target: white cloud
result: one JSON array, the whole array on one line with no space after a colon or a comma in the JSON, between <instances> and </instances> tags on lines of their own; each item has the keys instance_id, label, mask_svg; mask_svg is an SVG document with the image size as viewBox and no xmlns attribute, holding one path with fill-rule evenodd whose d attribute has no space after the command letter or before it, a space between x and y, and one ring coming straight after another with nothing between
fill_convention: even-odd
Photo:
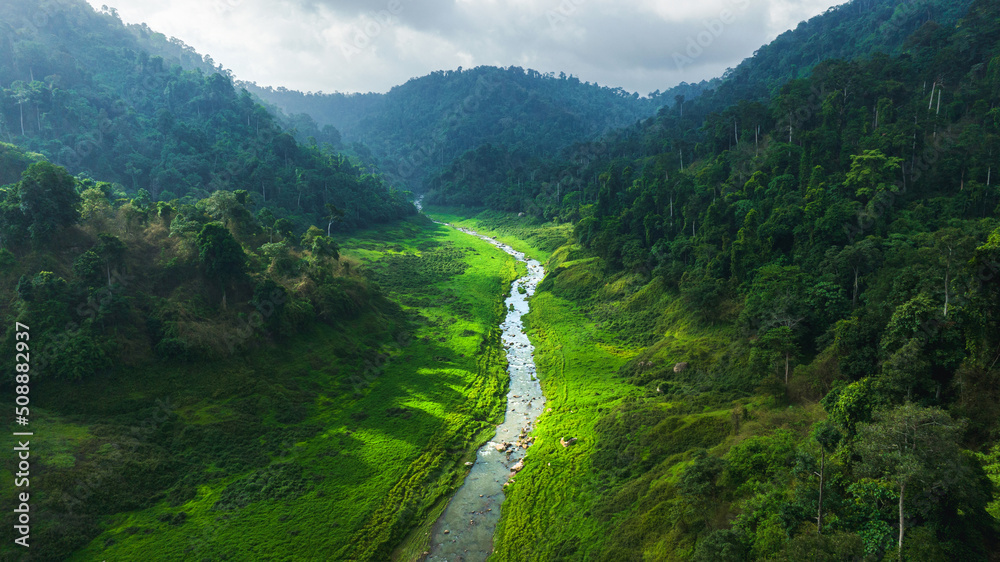
<instances>
[{"instance_id":1,"label":"white cloud","mask_svg":"<svg viewBox=\"0 0 1000 562\"><path fill-rule=\"evenodd\" d=\"M702 0L698 2L651 0L377 0L175 0L166 3L143 0L116 0L115 7L126 22L144 22L154 29L180 39L230 69L241 79L306 91L382 91L435 70L482 65L518 65L546 72L566 72L584 80L646 93L685 81L696 81L717 76L799 21L821 13L839 0ZM109 0L87 0L98 8Z\"/></svg>"}]
</instances>

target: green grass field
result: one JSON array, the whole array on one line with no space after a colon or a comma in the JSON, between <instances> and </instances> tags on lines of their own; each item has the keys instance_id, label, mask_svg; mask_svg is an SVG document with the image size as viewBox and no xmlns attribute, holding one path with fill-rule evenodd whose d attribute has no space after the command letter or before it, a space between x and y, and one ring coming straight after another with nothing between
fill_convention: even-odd
<instances>
[{"instance_id":1,"label":"green grass field","mask_svg":"<svg viewBox=\"0 0 1000 562\"><path fill-rule=\"evenodd\" d=\"M158 474L181 475L181 481L155 501L98 521L103 533L75 555L74 560L357 560L414 559L427 547L427 529L468 470L464 465L502 416L507 380L497 327L503 316L502 300L517 274L516 262L487 243L418 217L391 227L360 233L342 243L346 260L371 275L391 299L402 304L405 319L395 320L375 310L339 328L324 326L238 360L183 366L153 366L136 382L135 373L112 373L56 395L46 423L59 424L60 444L40 439L39 456L43 467L76 462L76 467L57 470L58 477L85 479L90 471L102 476L84 486L94 490L85 498L95 512L109 488L127 485L130 475L155 480ZM157 398L168 404L169 414L155 415ZM137 426L149 426L148 434L128 435Z\"/></svg>"},{"instance_id":2,"label":"green grass field","mask_svg":"<svg viewBox=\"0 0 1000 562\"><path fill-rule=\"evenodd\" d=\"M693 518L684 514L691 508L677 497L678 478L700 450L719 457L748 436L788 427L801 437L812 421L823 416L819 407L774 409L768 401L759 399L733 400L704 390L719 381L702 382L710 366L722 361L735 335L727 325L706 325L684 310L677 299L661 285L630 275L607 276L599 261L589 257L569 239L567 227L490 213L472 216L430 209L433 217L492 235L546 263L547 276L533 300L525 326L536 349L535 360L548 404L533 434L537 439L514 483L508 486L491 562L533 560L689 560L699 532L726 526L734 513L728 502L717 502ZM658 375L685 360L695 366L682 375ZM742 423L737 434L732 415L742 411ZM560 441L577 440L565 448Z\"/></svg>"},{"instance_id":3,"label":"green grass field","mask_svg":"<svg viewBox=\"0 0 1000 562\"><path fill-rule=\"evenodd\" d=\"M138 377L135 371L113 372L72 385L54 386L45 411L35 412L39 432L60 437L37 439L39 505L75 505L65 520L100 533L73 560L416 560L428 546L430 527L466 474L466 464L503 414L507 377L498 326L504 315L502 299L525 267L484 241L418 217L342 240L344 268L367 277L397 306L375 306L334 326L319 324L293 338L239 358L216 362L148 366ZM738 510L729 500L693 507L677 494L680 476L698 454L721 456L748 437L785 429L801 439L823 412L818 406L776 408L769 398L734 398L722 373L735 335L725 324L707 325L688 312L666 287L632 274L607 275L601 263L570 242L568 226L494 214L471 217L443 212L431 216L491 235L546 263L547 273L525 319L547 403L523 469L507 490L491 560L684 560L691 557L698 536L729 525ZM71 497L45 497L50 489L73 490ZM674 375L674 363L691 362L690 370ZM39 518L38 528L63 524Z\"/></svg>"},{"instance_id":4,"label":"green grass field","mask_svg":"<svg viewBox=\"0 0 1000 562\"><path fill-rule=\"evenodd\" d=\"M468 210L429 206L424 211L435 220L471 229L501 241L543 263L547 262L554 251L565 244L573 229L573 225L568 223L559 224L551 222L542 222L535 218L518 217L496 211L484 211L471 217Z\"/></svg>"}]
</instances>

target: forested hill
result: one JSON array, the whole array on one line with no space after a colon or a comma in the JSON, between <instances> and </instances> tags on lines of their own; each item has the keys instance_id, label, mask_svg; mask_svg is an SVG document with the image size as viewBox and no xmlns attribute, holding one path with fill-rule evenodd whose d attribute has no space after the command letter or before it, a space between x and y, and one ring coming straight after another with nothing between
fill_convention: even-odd
<instances>
[{"instance_id":1,"label":"forested hill","mask_svg":"<svg viewBox=\"0 0 1000 562\"><path fill-rule=\"evenodd\" d=\"M501 68L482 66L472 69L435 72L427 76L412 79L384 94L305 94L284 89L260 88L253 84L245 84L248 90L291 114L306 113L322 125L332 124L342 133L345 143L362 142L382 163L382 171L413 189L418 189L429 171L450 162L467 151L488 144L504 146L505 150L525 158L553 153L576 142L581 142L653 115L662 104L678 95L694 98L714 84L707 82L692 85L684 84L664 93L657 91L646 97L617 88L603 87L565 75L556 76L518 67Z\"/></svg>"},{"instance_id":2,"label":"forested hill","mask_svg":"<svg viewBox=\"0 0 1000 562\"><path fill-rule=\"evenodd\" d=\"M898 55L906 51L908 38L931 20L940 26L953 27L972 4L972 0L852 0L798 25L796 29L781 34L771 43L762 47L727 75L723 86L719 88L718 103L728 105L740 100L762 100L774 94L788 80L806 77L817 64L830 59L854 60L880 53Z\"/></svg>"},{"instance_id":3,"label":"forested hill","mask_svg":"<svg viewBox=\"0 0 1000 562\"><path fill-rule=\"evenodd\" d=\"M1000 324L1000 213L997 169L1000 139L1000 4L979 0L955 23L926 22L907 38L897 54L823 61L805 78L789 81L768 99L720 105L710 95L669 110L606 143L595 143L575 161L555 160L518 182L497 182L485 188L464 171L486 169L491 160L476 154L437 178L435 200L476 197L493 207L574 223L577 246L566 249L539 290L574 301L614 335L607 339L642 349L617 374L648 394L603 420L594 459L604 463L599 517L615 523L595 552L670 552L657 559L726 560L901 560L995 560L997 503L992 487L1000 478ZM777 418L757 417L759 434L733 446L694 454L692 463L677 477L675 452L655 420L675 404L731 405L737 429L744 403L772 399L776 412L808 411L810 434ZM819 479L822 494L818 509L812 477L836 469L837 481ZM556 530L546 539L559 546L571 537ZM903 427L940 427L932 437Z\"/></svg>"},{"instance_id":4,"label":"forested hill","mask_svg":"<svg viewBox=\"0 0 1000 562\"><path fill-rule=\"evenodd\" d=\"M147 29L127 29L113 11L97 13L83 0L44 2L34 0L9 0L0 5L0 139L40 153L74 173L121 184L130 194L144 190L154 201L190 197L189 203L206 197L215 191L245 189L260 203L304 227L331 215L329 204L344 212L336 227L352 227L401 217L414 211L404 194L320 142L302 145L283 129L276 117L244 91L237 91L226 72L185 71L179 63L192 54L179 45L176 60L150 55L143 48L164 39Z\"/></svg>"},{"instance_id":5,"label":"forested hill","mask_svg":"<svg viewBox=\"0 0 1000 562\"><path fill-rule=\"evenodd\" d=\"M676 95L655 117L575 146L561 154L534 156L511 152L500 146L480 147L431 172L423 186L430 203L479 206L555 217L563 196L570 195L570 208L576 196L568 182L595 184L611 159L656 156L680 170L699 159L719 154L750 138L757 147L763 138L781 128L785 137L792 133L820 113L830 88L829 60L859 61L893 54L906 60L920 53L927 55L927 45L939 44L956 26L972 1L923 0L917 3L899 0L856 0L831 9L783 34L729 72L712 88L693 99ZM860 81L833 73L844 80L848 96ZM817 72L821 74L819 81L806 81ZM784 105L777 107L773 102L781 98ZM573 161L572 171L563 166Z\"/></svg>"},{"instance_id":6,"label":"forested hill","mask_svg":"<svg viewBox=\"0 0 1000 562\"><path fill-rule=\"evenodd\" d=\"M415 191L440 187L436 175L446 172L466 151L472 160L481 161L484 155L495 154L499 168L486 171L480 161L472 167L490 176L488 182L518 182L540 164L540 159L553 156L561 149L631 125L680 100L690 104L707 92L712 93L701 105L717 112L740 100L765 101L788 80L807 76L815 65L830 58L856 59L880 52L900 54L908 37L931 19L942 26L954 25L971 1L943 2L939 0L857 0L833 8L785 33L720 78L696 84L682 84L641 97L618 88L600 87L563 74L558 77L516 67L505 68L479 67L470 70L442 71L409 81L385 94L339 94L307 93L246 84L247 90L292 115L305 114L321 125L334 125L348 144L359 142L358 153L372 152L369 161L380 162L383 173ZM479 197L456 196L453 203L483 203ZM311 128L310 119L299 119L305 128ZM493 203L499 205L510 198L499 196Z\"/></svg>"}]
</instances>

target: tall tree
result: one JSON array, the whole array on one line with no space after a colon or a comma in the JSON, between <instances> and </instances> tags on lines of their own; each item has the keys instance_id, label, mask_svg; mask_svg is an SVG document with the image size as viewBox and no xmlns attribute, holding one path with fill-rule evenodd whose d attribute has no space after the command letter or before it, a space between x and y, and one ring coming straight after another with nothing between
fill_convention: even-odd
<instances>
[{"instance_id":1,"label":"tall tree","mask_svg":"<svg viewBox=\"0 0 1000 562\"><path fill-rule=\"evenodd\" d=\"M892 410L876 412L874 423L860 425L855 448L861 459L858 468L862 474L891 481L898 491L898 535L897 546L901 556L907 522L906 503L914 487L949 492L948 487L954 484L954 473L966 472L967 468L957 442L963 430L963 423L953 420L949 414L937 408L925 408L909 402Z\"/></svg>"},{"instance_id":2,"label":"tall tree","mask_svg":"<svg viewBox=\"0 0 1000 562\"><path fill-rule=\"evenodd\" d=\"M835 424L828 422L820 422L815 428L813 432L813 436L820 445L821 451L821 457L820 470L818 474L819 480L819 489L817 519L817 533L822 535L823 515L823 495L826 471L825 461L827 453L833 453L842 440L843 436Z\"/></svg>"},{"instance_id":3,"label":"tall tree","mask_svg":"<svg viewBox=\"0 0 1000 562\"><path fill-rule=\"evenodd\" d=\"M32 164L22 175L18 191L20 203L20 209L26 220L32 240L46 240L58 229L74 224L79 220L81 199L75 188L76 182L64 168L44 161Z\"/></svg>"},{"instance_id":4,"label":"tall tree","mask_svg":"<svg viewBox=\"0 0 1000 562\"><path fill-rule=\"evenodd\" d=\"M247 257L243 249L228 230L222 224L214 222L204 225L197 238L200 258L205 267L206 273L211 277L219 280L222 288L222 306L226 309L226 290L229 283L243 275L246 267Z\"/></svg>"}]
</instances>

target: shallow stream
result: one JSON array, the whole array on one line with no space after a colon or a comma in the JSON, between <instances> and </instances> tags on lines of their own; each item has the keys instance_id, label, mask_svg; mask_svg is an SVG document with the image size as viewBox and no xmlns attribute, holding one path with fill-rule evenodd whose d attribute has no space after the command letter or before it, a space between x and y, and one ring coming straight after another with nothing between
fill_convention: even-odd
<instances>
[{"instance_id":1,"label":"shallow stream","mask_svg":"<svg viewBox=\"0 0 1000 562\"><path fill-rule=\"evenodd\" d=\"M493 550L493 535L500 516L500 507L504 499L504 485L523 466L522 460L533 439L530 434L535 422L543 410L545 400L539 384L533 359L534 349L524 332L522 318L529 310L529 299L544 276L542 264L498 241L470 230L456 227L460 231L487 241L527 265L528 273L514 282L510 296L505 301L508 312L500 327L509 365L510 386L504 423L498 426L495 436L478 450L476 459L464 481L433 528L430 553L424 560L431 562L484 562Z\"/></svg>"}]
</instances>

